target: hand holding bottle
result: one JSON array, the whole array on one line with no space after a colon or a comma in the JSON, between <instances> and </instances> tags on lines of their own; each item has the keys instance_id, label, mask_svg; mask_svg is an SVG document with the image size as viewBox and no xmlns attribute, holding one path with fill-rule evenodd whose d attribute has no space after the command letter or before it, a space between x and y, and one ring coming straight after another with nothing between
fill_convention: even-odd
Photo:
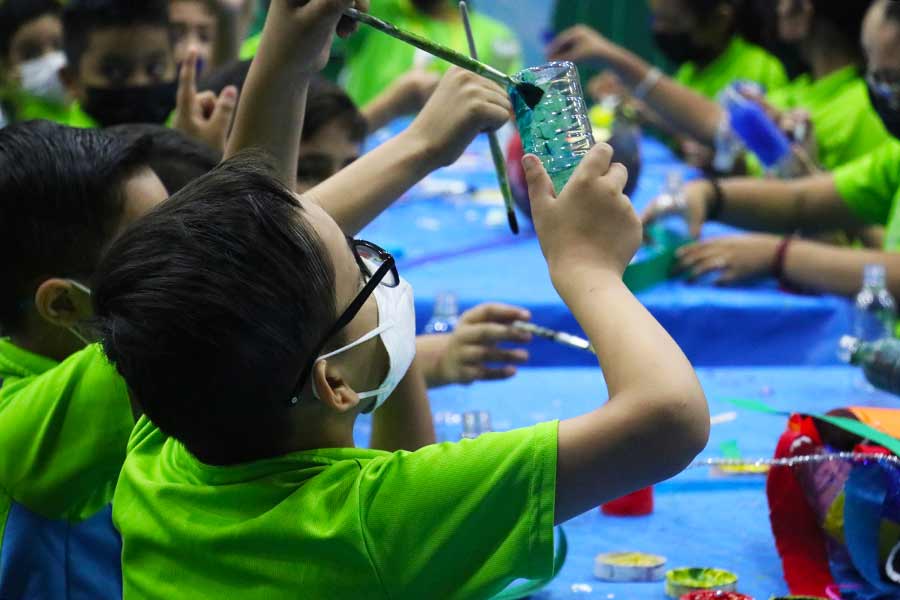
<instances>
[{"instance_id":1,"label":"hand holding bottle","mask_svg":"<svg viewBox=\"0 0 900 600\"><path fill-rule=\"evenodd\" d=\"M554 283L564 296L570 279L579 279L579 273L602 271L620 277L638 249L642 238L640 223L629 200L623 192L628 178L627 170L620 163L612 163L613 149L607 144L598 144L587 154L559 196L555 194L552 181L538 158L532 155L526 156L523 162L529 187L534 223Z\"/></svg>"},{"instance_id":2,"label":"hand holding bottle","mask_svg":"<svg viewBox=\"0 0 900 600\"><path fill-rule=\"evenodd\" d=\"M688 222L690 236L697 240L700 236L702 227L706 220L711 205L715 197L715 188L711 182L706 180L699 180L686 184L683 188L683 204L677 206L673 205L668 197L664 193L657 197L643 213L641 217L645 227L668 215L678 212L685 215Z\"/></svg>"}]
</instances>

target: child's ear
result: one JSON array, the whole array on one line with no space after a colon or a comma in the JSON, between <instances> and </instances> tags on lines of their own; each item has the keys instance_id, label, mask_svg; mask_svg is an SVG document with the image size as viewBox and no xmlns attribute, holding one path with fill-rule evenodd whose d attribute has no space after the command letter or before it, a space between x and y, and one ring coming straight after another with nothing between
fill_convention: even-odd
<instances>
[{"instance_id":1,"label":"child's ear","mask_svg":"<svg viewBox=\"0 0 900 600\"><path fill-rule=\"evenodd\" d=\"M57 326L68 328L90 318L92 314L91 300L89 296L81 290L77 289L69 280L54 278L45 281L39 286L35 294L35 306L38 313L43 319Z\"/></svg>"},{"instance_id":2,"label":"child's ear","mask_svg":"<svg viewBox=\"0 0 900 600\"><path fill-rule=\"evenodd\" d=\"M360 401L358 394L352 389L337 365L326 360L315 363L312 374L312 380L315 387L315 395L320 403L330 410L342 413L346 413L356 408Z\"/></svg>"}]
</instances>

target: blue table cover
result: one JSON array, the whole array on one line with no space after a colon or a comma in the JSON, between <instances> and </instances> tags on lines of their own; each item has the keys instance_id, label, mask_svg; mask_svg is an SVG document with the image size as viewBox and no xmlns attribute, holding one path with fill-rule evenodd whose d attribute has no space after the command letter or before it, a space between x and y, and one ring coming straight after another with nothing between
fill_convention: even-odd
<instances>
[{"instance_id":1,"label":"blue table cover","mask_svg":"<svg viewBox=\"0 0 900 600\"><path fill-rule=\"evenodd\" d=\"M553 288L532 227L522 215L523 233L517 237L509 233L486 140L481 136L455 165L438 171L396 203L364 231L362 236L385 246L397 255L401 272L414 286L420 331L429 318L438 292L455 291L464 309L485 301L500 301L528 307L538 324L577 333L580 328ZM847 300L830 296L805 296L781 292L772 280L729 288L716 287L708 281L692 284L673 280L640 294L639 298L670 332L697 366L836 365L837 340L850 330L851 306ZM698 174L678 161L665 145L647 136L642 142L643 170L633 201L640 210L659 193L668 174L675 169L690 179ZM591 364L592 357L547 343L536 343L532 350L533 366L571 366ZM712 223L704 231L708 237L736 232L732 229ZM391 134L382 131L369 142L374 145Z\"/></svg>"},{"instance_id":2,"label":"blue table cover","mask_svg":"<svg viewBox=\"0 0 900 600\"><path fill-rule=\"evenodd\" d=\"M739 590L760 600L787 593L770 528L763 476L717 476L707 468L691 469L655 488L656 510L651 516L636 518L611 518L594 509L564 525L569 541L569 558L557 581L535 598L548 599L578 597L625 600L662 600L665 596L662 583L630 584L605 583L593 578L593 560L597 554L614 551L641 551L667 556L669 567L690 566L719 567L739 574ZM734 441L744 458L772 457L779 435L785 430L786 418L737 409L726 401L730 398L758 399L780 410L819 413L846 406L900 407L898 399L867 388L857 370L841 367L800 368L770 368L699 369L713 416L736 412L735 420L712 427L711 440L701 458L722 457L723 445ZM432 392L432 406L439 421L457 422L445 417L472 410L490 411L495 430L508 430L549 420L571 418L595 409L607 398L602 376L598 368L525 369L517 378L506 382L449 388ZM357 426L357 444L367 444L371 429L369 419L363 419ZM450 425L438 431L446 438L459 439L460 425Z\"/></svg>"}]
</instances>

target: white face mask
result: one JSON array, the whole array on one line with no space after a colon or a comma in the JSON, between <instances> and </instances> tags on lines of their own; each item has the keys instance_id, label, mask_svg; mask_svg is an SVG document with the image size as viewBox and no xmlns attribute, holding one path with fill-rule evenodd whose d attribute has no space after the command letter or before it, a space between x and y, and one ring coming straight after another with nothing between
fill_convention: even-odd
<instances>
[{"instance_id":1,"label":"white face mask","mask_svg":"<svg viewBox=\"0 0 900 600\"><path fill-rule=\"evenodd\" d=\"M319 357L316 362L328 359L348 351L380 335L389 356L390 365L388 373L383 383L378 389L357 394L361 400L376 398L372 408L364 412L371 412L385 403L405 376L415 357L416 352L415 329L415 314L414 295L411 285L401 277L398 287L392 288L378 286L374 292L379 314L379 324L377 328L350 344L326 355ZM318 399L318 393L313 381L313 391Z\"/></svg>"},{"instance_id":2,"label":"white face mask","mask_svg":"<svg viewBox=\"0 0 900 600\"><path fill-rule=\"evenodd\" d=\"M63 104L66 100L66 92L59 75L60 71L66 64L66 58L64 52L56 51L44 55L39 58L22 63L19 67L21 79L21 86L24 91L33 96L52 102Z\"/></svg>"}]
</instances>

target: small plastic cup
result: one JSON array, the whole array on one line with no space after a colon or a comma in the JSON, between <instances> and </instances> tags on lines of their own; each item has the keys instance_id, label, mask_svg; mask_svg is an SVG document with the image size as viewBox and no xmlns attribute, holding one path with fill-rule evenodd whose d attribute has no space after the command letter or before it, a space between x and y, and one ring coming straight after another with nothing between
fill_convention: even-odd
<instances>
[{"instance_id":1,"label":"small plastic cup","mask_svg":"<svg viewBox=\"0 0 900 600\"><path fill-rule=\"evenodd\" d=\"M651 514L654 509L654 501L653 488L649 487L601 505L601 510L605 515L622 517L643 516Z\"/></svg>"}]
</instances>

